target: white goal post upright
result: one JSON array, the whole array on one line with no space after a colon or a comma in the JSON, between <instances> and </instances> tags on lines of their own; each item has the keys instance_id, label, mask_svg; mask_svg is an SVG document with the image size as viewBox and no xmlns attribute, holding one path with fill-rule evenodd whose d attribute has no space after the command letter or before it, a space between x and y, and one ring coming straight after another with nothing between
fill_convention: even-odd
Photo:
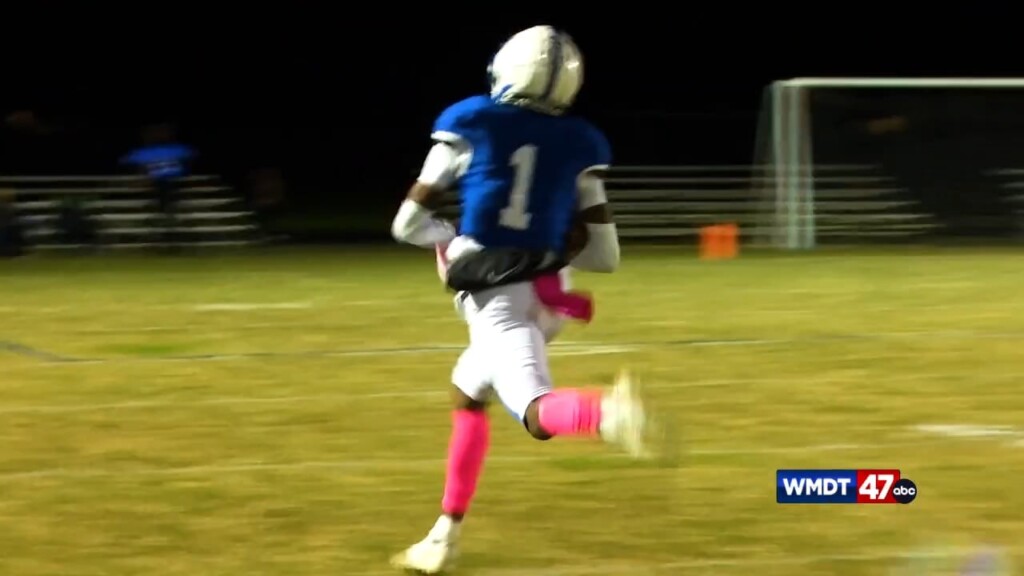
<instances>
[{"instance_id":1,"label":"white goal post upright","mask_svg":"<svg viewBox=\"0 0 1024 576\"><path fill-rule=\"evenodd\" d=\"M768 233L764 239L775 247L790 249L811 249L817 244L817 231L815 210L815 173L827 170L827 166L816 166L813 161L812 116L808 95L815 89L1024 89L1024 78L841 78L810 77L776 81L770 87L770 107L764 112L770 115L770 137L759 144L767 149L767 158L758 158L761 171L762 189L773 202L772 212L768 217Z\"/></svg>"}]
</instances>

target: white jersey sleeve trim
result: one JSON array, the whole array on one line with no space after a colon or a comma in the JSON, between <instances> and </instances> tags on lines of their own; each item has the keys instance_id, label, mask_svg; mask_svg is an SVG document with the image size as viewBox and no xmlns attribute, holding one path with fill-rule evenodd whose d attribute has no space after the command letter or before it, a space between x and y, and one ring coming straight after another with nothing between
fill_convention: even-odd
<instances>
[{"instance_id":1,"label":"white jersey sleeve trim","mask_svg":"<svg viewBox=\"0 0 1024 576\"><path fill-rule=\"evenodd\" d=\"M472 150L465 146L439 141L429 151L417 180L422 183L436 189L447 189L454 185L459 178L465 174L472 156Z\"/></svg>"},{"instance_id":2,"label":"white jersey sleeve trim","mask_svg":"<svg viewBox=\"0 0 1024 576\"><path fill-rule=\"evenodd\" d=\"M592 207L607 203L608 201L602 178L595 171L608 167L600 167L596 166L587 169L578 176L577 181L578 211L582 211Z\"/></svg>"},{"instance_id":3,"label":"white jersey sleeve trim","mask_svg":"<svg viewBox=\"0 0 1024 576\"><path fill-rule=\"evenodd\" d=\"M458 163L458 153L452 146L438 142L429 151L416 181L436 189L447 189L454 183L457 177Z\"/></svg>"},{"instance_id":4,"label":"white jersey sleeve trim","mask_svg":"<svg viewBox=\"0 0 1024 576\"><path fill-rule=\"evenodd\" d=\"M431 138L436 141L458 146L464 146L466 142L465 138L456 133L445 131L436 131L432 133Z\"/></svg>"}]
</instances>

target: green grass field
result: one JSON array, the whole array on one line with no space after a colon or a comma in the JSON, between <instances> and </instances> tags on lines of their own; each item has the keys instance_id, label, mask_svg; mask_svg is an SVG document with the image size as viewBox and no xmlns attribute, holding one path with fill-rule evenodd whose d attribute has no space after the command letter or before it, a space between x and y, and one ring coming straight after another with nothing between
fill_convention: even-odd
<instances>
[{"instance_id":1,"label":"green grass field","mask_svg":"<svg viewBox=\"0 0 1024 576\"><path fill-rule=\"evenodd\" d=\"M494 439L481 490L466 524L461 574L486 575L828 575L953 574L956 558L912 559L916 553L954 554L959 547L1001 546L1010 557L1024 553L1024 251L890 251L745 257L732 262L700 262L688 248L626 249L619 274L576 276L598 299L595 323L570 329L552 350L553 373L561 385L607 384L620 366L633 367L659 408L677 421L684 455L678 468L634 464L588 441L535 442L500 408L494 409ZM388 575L387 556L422 536L437 516L448 430L448 374L466 336L424 250L338 248L186 257L32 257L0 265L0 575ZM779 506L773 497L776 468L899 468L917 484L922 494L910 506Z\"/></svg>"}]
</instances>

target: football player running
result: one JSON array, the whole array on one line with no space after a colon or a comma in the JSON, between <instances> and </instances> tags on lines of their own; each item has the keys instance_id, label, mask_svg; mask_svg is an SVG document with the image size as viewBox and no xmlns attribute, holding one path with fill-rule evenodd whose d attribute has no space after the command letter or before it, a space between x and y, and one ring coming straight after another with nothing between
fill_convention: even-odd
<instances>
[{"instance_id":1,"label":"football player running","mask_svg":"<svg viewBox=\"0 0 1024 576\"><path fill-rule=\"evenodd\" d=\"M553 389L545 346L561 324L551 314L589 320L589 304L564 291L558 273L568 266L585 271L612 273L619 264L619 242L599 172L610 164L610 148L603 134L584 119L566 115L583 82L582 54L569 36L548 26L537 26L513 35L495 55L490 65L491 94L468 98L445 109L435 121L432 137L435 142L393 222L392 232L396 240L439 251L442 277L456 293L456 305L469 329L470 343L457 362L452 374L454 407L441 515L425 538L391 559L395 567L432 575L451 567L457 556L461 524L475 492L489 443L489 423L485 408L492 391L523 424L530 435L542 441L557 436L591 436L618 446L634 457L647 457L645 408L631 379L621 373L610 390ZM459 190L462 216L458 228L432 214L443 193L453 187ZM566 245L574 224L586 223L585 246Z\"/></svg>"}]
</instances>

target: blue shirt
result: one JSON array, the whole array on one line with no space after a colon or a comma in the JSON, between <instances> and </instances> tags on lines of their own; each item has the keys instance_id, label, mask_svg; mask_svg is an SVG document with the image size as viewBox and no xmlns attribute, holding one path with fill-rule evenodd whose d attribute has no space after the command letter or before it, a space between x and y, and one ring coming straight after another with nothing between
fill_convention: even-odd
<instances>
[{"instance_id":1,"label":"blue shirt","mask_svg":"<svg viewBox=\"0 0 1024 576\"><path fill-rule=\"evenodd\" d=\"M485 247L505 247L561 253L577 207L577 181L581 172L594 167L606 167L611 161L610 147L604 135L586 120L575 117L549 115L520 106L496 103L486 96L476 96L456 103L440 114L434 125L434 139L444 142L460 141L472 149L470 159L458 181L462 212L459 234L470 236Z\"/></svg>"},{"instance_id":2,"label":"blue shirt","mask_svg":"<svg viewBox=\"0 0 1024 576\"><path fill-rule=\"evenodd\" d=\"M142 147L133 151L122 159L123 163L130 164L142 167L150 177L157 179L181 177L185 175L187 171L185 163L194 155L189 147L179 144L161 144Z\"/></svg>"}]
</instances>

